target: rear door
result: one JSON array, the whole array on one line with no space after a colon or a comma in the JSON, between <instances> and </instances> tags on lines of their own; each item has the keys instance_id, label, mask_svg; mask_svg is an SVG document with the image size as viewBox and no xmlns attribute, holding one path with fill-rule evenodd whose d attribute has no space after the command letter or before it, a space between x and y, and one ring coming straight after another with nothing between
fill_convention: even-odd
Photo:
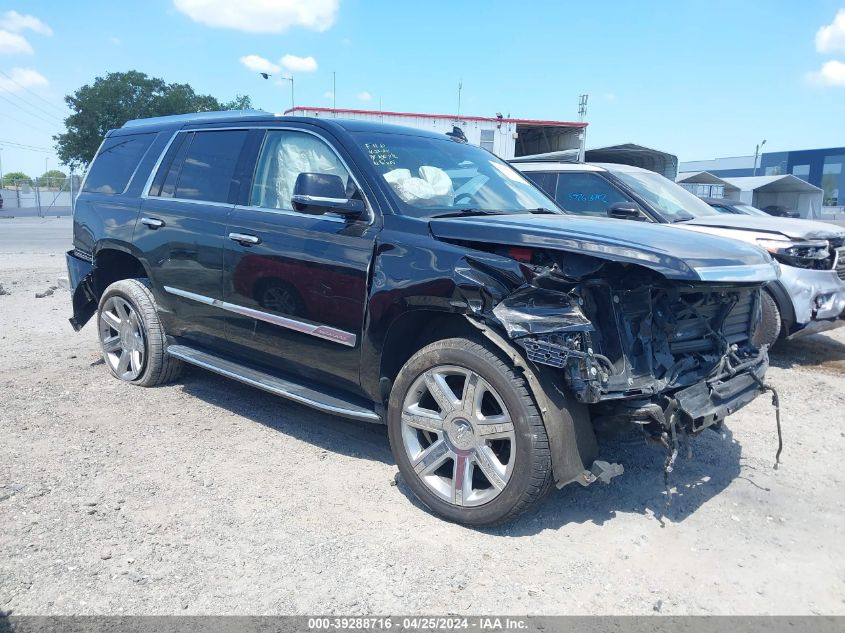
<instances>
[{"instance_id":1,"label":"rear door","mask_svg":"<svg viewBox=\"0 0 845 633\"><path fill-rule=\"evenodd\" d=\"M227 336L245 360L289 372L294 372L353 391L359 387L360 344L367 296L367 277L377 231L371 209L352 221L335 214L313 215L296 212L291 205L292 188L300 172L336 174L345 182L348 195L363 195L341 152L328 141L304 129L269 129L259 140L251 187L242 192L242 203L233 209L227 228L224 299L231 311Z\"/></svg>"},{"instance_id":2,"label":"rear door","mask_svg":"<svg viewBox=\"0 0 845 633\"><path fill-rule=\"evenodd\" d=\"M135 243L146 256L166 329L169 333L200 344L215 345L225 341L226 313L214 304L221 299L226 224L240 185L235 178L236 167L247 136L247 130L225 130L180 131L175 134L145 193L135 234Z\"/></svg>"}]
</instances>

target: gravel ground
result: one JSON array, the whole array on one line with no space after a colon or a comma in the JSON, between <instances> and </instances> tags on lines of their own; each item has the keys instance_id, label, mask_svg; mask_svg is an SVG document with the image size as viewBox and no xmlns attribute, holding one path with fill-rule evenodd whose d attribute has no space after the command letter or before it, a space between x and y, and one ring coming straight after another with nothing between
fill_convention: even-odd
<instances>
[{"instance_id":1,"label":"gravel ground","mask_svg":"<svg viewBox=\"0 0 845 633\"><path fill-rule=\"evenodd\" d=\"M677 492L668 508L663 493L660 451L623 439L603 447L603 458L624 463L627 472L610 484L554 491L530 513L508 527L478 531L442 522L421 508L397 475L384 428L327 416L198 370L189 370L177 384L155 389L132 388L113 379L101 362L92 324L76 335L68 324L69 296L63 289L38 299L64 271L61 253L23 254L4 248L0 257L0 323L0 610L17 614L271 614L350 613L675 614L845 614L845 489L839 461L845 447L845 329L790 343L774 354L769 379L782 393L786 445L780 470L772 469L776 440L770 397L761 397L730 420L723 435L708 431L693 441L694 460L681 459L671 480Z\"/></svg>"}]
</instances>

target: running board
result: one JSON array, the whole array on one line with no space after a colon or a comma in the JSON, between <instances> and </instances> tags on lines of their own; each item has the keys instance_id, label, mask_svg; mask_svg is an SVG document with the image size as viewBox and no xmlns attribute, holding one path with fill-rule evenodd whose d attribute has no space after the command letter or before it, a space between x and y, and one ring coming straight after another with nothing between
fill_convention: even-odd
<instances>
[{"instance_id":1,"label":"running board","mask_svg":"<svg viewBox=\"0 0 845 633\"><path fill-rule=\"evenodd\" d=\"M291 380L281 378L218 356L183 345L169 345L166 352L173 357L216 373L318 410L335 415L371 422L381 423L381 417L372 410L343 398L325 393L317 389L300 384Z\"/></svg>"}]
</instances>

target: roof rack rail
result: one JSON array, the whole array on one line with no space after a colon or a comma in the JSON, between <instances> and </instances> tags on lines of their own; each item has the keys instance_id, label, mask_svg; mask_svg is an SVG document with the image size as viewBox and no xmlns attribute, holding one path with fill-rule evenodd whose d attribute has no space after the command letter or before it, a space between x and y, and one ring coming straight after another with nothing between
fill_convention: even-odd
<instances>
[{"instance_id":1,"label":"roof rack rail","mask_svg":"<svg viewBox=\"0 0 845 633\"><path fill-rule=\"evenodd\" d=\"M226 111L216 111L193 113L180 114L146 118L129 120L123 124L122 128L137 127L154 124L188 122L200 120L215 119L223 120L253 116L275 116L271 113L263 110L230 110Z\"/></svg>"}]
</instances>

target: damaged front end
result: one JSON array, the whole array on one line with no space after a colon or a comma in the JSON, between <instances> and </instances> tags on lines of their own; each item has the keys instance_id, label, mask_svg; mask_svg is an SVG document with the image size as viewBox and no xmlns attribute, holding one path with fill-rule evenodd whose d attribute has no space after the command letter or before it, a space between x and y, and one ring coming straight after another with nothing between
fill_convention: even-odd
<instances>
[{"instance_id":1,"label":"damaged front end","mask_svg":"<svg viewBox=\"0 0 845 633\"><path fill-rule=\"evenodd\" d=\"M523 349L525 357L536 366L557 374L573 398L590 407L593 426L599 435L634 424L656 442L677 448L677 434L693 434L717 424L761 394L768 361L767 349L754 346L751 336L760 318L760 282L699 282L670 280L646 268L574 254L534 251L526 265L528 281L497 302L489 312L477 314L488 324L504 331L511 341Z\"/></svg>"}]
</instances>

